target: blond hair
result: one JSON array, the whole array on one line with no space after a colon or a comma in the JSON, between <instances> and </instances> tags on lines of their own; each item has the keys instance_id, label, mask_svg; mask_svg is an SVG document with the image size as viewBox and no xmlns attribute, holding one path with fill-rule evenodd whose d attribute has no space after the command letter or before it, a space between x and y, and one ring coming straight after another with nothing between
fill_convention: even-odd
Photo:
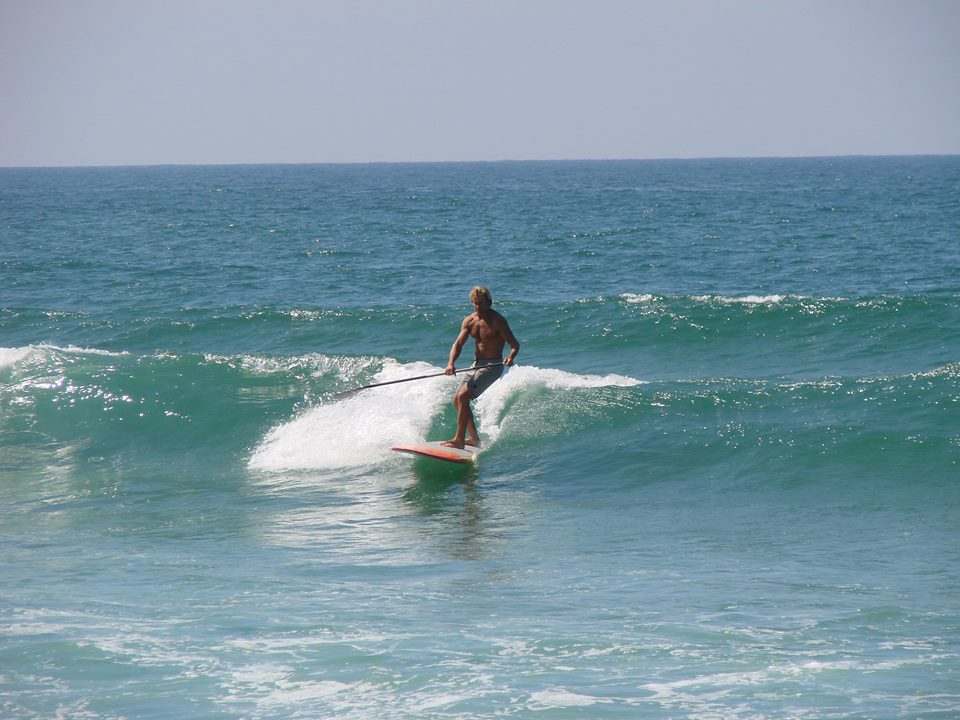
<instances>
[{"instance_id":1,"label":"blond hair","mask_svg":"<svg viewBox=\"0 0 960 720\"><path fill-rule=\"evenodd\" d=\"M486 287L477 285L472 289L469 296L471 301L474 301L481 297L485 298L488 304L492 306L492 298L490 292Z\"/></svg>"}]
</instances>

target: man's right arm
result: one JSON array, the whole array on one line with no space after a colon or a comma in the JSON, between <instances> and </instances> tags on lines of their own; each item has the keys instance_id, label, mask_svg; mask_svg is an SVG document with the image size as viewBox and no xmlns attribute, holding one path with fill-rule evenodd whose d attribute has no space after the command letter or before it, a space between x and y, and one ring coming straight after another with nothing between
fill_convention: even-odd
<instances>
[{"instance_id":1,"label":"man's right arm","mask_svg":"<svg viewBox=\"0 0 960 720\"><path fill-rule=\"evenodd\" d=\"M460 331L451 348L447 366L445 370L445 375L451 375L455 374L455 362L459 356L465 343L469 337L469 317L464 319Z\"/></svg>"}]
</instances>

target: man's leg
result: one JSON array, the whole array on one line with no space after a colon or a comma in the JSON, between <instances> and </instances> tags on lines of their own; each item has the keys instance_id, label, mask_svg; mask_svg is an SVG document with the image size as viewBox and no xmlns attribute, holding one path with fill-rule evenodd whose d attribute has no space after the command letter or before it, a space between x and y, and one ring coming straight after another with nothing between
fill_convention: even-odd
<instances>
[{"instance_id":1,"label":"man's leg","mask_svg":"<svg viewBox=\"0 0 960 720\"><path fill-rule=\"evenodd\" d=\"M479 440L474 418L470 405L472 398L470 389L465 382L459 388L454 397L453 403L457 411L457 430L454 438L443 444L462 449L465 444L478 445Z\"/></svg>"},{"instance_id":2,"label":"man's leg","mask_svg":"<svg viewBox=\"0 0 960 720\"><path fill-rule=\"evenodd\" d=\"M465 443L474 446L479 446L479 439L474 416L472 412L471 404L473 397L468 393L464 400L464 404L466 409L467 420L465 430L466 430Z\"/></svg>"}]
</instances>

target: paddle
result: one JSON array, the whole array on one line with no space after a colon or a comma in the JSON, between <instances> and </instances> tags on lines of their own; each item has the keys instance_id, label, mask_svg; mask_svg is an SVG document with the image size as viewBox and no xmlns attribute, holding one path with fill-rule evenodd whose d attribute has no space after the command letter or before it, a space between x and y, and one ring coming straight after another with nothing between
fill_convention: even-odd
<instances>
[{"instance_id":1,"label":"paddle","mask_svg":"<svg viewBox=\"0 0 960 720\"><path fill-rule=\"evenodd\" d=\"M371 384L334 394L332 398L336 400L344 398L366 389L430 378L439 377L447 374L444 372L436 373L394 380L376 383ZM470 367L454 371L454 375L459 373L472 371L480 368L472 366ZM478 367L493 367L503 365L502 360L501 362L487 364Z\"/></svg>"}]
</instances>

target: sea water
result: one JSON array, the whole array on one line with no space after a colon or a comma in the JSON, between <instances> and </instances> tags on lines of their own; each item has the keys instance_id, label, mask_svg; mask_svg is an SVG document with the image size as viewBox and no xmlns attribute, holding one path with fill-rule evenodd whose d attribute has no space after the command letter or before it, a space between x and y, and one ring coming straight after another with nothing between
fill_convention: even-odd
<instances>
[{"instance_id":1,"label":"sea water","mask_svg":"<svg viewBox=\"0 0 960 720\"><path fill-rule=\"evenodd\" d=\"M0 716L14 718L953 718L960 715L960 157L52 169L0 169ZM392 443L452 436L454 378L424 379L333 397L361 385L441 372L475 284L486 284L523 346L516 365L474 404L485 449L474 466L462 468L390 452Z\"/></svg>"}]
</instances>

